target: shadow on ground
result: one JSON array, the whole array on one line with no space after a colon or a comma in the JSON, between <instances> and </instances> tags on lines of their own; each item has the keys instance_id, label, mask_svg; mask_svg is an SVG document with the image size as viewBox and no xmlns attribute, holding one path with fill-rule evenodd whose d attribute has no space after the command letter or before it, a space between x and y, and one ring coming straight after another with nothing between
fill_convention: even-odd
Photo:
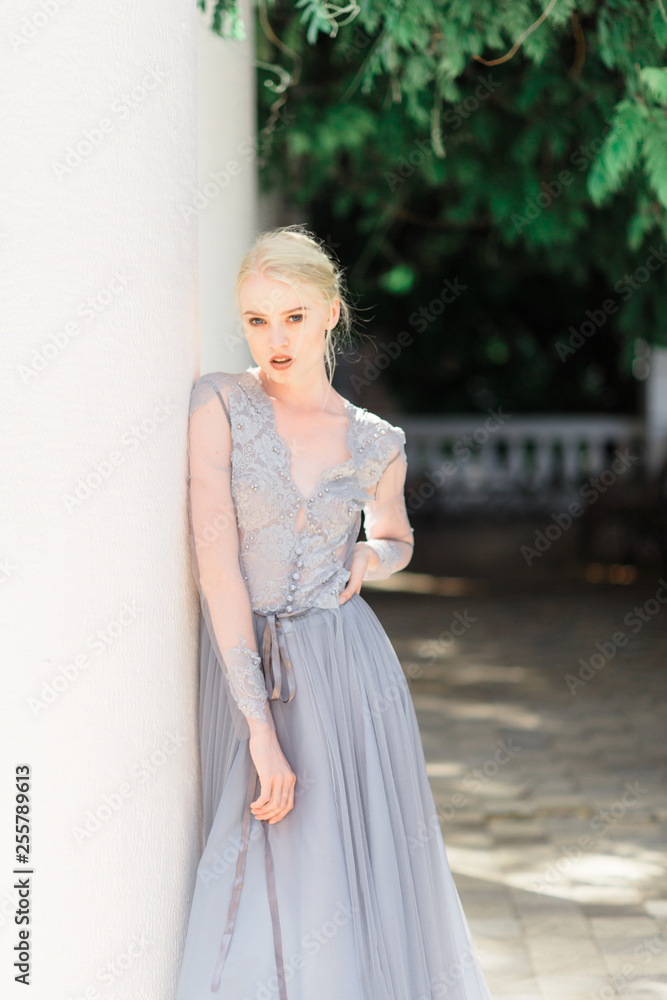
<instances>
[{"instance_id":1,"label":"shadow on ground","mask_svg":"<svg viewBox=\"0 0 667 1000\"><path fill-rule=\"evenodd\" d=\"M383 623L400 658L411 689L448 856L494 997L534 1000L627 997L636 1000L667 997L667 804L666 785L667 602L667 576L657 563L631 567L583 560L575 533L565 534L529 565L520 552L545 522L459 523L416 531L417 544L411 565L388 581L364 586L362 593Z\"/></svg>"}]
</instances>

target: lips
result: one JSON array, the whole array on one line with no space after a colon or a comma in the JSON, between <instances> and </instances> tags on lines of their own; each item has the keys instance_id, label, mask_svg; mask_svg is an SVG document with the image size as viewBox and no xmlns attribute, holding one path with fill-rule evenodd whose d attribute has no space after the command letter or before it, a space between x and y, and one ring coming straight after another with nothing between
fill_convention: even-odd
<instances>
[{"instance_id":1,"label":"lips","mask_svg":"<svg viewBox=\"0 0 667 1000\"><path fill-rule=\"evenodd\" d=\"M271 360L271 364L274 368L279 369L284 369L289 368L293 360L291 357L285 356L274 356Z\"/></svg>"}]
</instances>

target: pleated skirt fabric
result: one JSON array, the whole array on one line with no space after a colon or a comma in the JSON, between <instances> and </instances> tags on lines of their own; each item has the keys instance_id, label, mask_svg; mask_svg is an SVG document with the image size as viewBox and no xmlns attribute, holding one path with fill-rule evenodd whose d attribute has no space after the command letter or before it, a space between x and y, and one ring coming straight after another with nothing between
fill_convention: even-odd
<instances>
[{"instance_id":1,"label":"pleated skirt fabric","mask_svg":"<svg viewBox=\"0 0 667 1000\"><path fill-rule=\"evenodd\" d=\"M313 609L302 617L280 619L294 673L296 692L291 702L271 701L278 741L297 778L294 808L279 822L269 826L288 1000L491 1000L448 865L412 699L398 657L378 617L358 593L343 605L332 609ZM278 990L261 821L252 817L243 884L234 929L218 989L212 993L211 986L233 890L251 760L247 741L237 737L225 699L224 682L204 627L201 634L200 719L205 845L198 868L176 1000L278 1000ZM265 617L254 615L258 650L262 648Z\"/></svg>"}]
</instances>

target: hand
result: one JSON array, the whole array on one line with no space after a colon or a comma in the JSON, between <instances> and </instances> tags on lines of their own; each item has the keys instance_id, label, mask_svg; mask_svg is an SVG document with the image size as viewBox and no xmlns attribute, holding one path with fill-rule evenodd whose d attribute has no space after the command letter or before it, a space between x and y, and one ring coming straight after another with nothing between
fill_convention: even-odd
<instances>
[{"instance_id":1,"label":"hand","mask_svg":"<svg viewBox=\"0 0 667 1000\"><path fill-rule=\"evenodd\" d=\"M339 596L339 604L343 604L355 593L359 593L362 585L363 579L368 568L377 560L377 556L373 549L363 542L357 542L355 547L350 565L350 577L345 588Z\"/></svg>"},{"instance_id":2,"label":"hand","mask_svg":"<svg viewBox=\"0 0 667 1000\"><path fill-rule=\"evenodd\" d=\"M294 789L297 778L282 752L274 729L267 728L266 734L260 731L251 734L249 741L249 749L259 777L261 790L260 795L251 805L252 814L259 820L267 820L271 823L276 823L286 815L294 806Z\"/></svg>"}]
</instances>

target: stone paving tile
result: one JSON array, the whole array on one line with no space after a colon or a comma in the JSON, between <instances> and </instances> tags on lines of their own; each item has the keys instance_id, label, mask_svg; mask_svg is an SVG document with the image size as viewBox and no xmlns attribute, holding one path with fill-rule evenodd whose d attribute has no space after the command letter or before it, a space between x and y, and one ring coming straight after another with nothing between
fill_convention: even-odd
<instances>
[{"instance_id":1,"label":"stone paving tile","mask_svg":"<svg viewBox=\"0 0 667 1000\"><path fill-rule=\"evenodd\" d=\"M601 941L617 938L620 934L629 938L642 938L649 937L659 934L658 921L648 916L620 916L616 917L591 917L590 922L594 935Z\"/></svg>"},{"instance_id":2,"label":"stone paving tile","mask_svg":"<svg viewBox=\"0 0 667 1000\"><path fill-rule=\"evenodd\" d=\"M636 977L631 976L617 980L619 992L627 1000L665 1000L667 996L667 976Z\"/></svg>"},{"instance_id":3,"label":"stone paving tile","mask_svg":"<svg viewBox=\"0 0 667 1000\"><path fill-rule=\"evenodd\" d=\"M609 993L603 991L608 990L609 984L607 979L579 974L566 974L558 976L538 976L537 980L540 991L540 996L545 1000L592 1000L593 996L609 997Z\"/></svg>"},{"instance_id":4,"label":"stone paving tile","mask_svg":"<svg viewBox=\"0 0 667 1000\"><path fill-rule=\"evenodd\" d=\"M653 620L572 695L565 680L621 627L624 615L656 592L651 577L629 587L587 586L572 580L567 587L491 586L459 598L390 593L366 587L362 593L384 624L405 668L420 727L429 776L440 817L447 854L493 996L509 1000L603 1000L619 995L629 1000L667 1000L667 629ZM466 635L438 652L437 638L459 610L477 618Z\"/></svg>"},{"instance_id":5,"label":"stone paving tile","mask_svg":"<svg viewBox=\"0 0 667 1000\"><path fill-rule=\"evenodd\" d=\"M470 918L470 925L476 935L480 938L502 939L513 938L521 939L522 935L522 929L520 923L516 918L506 917L489 918L485 916L481 918Z\"/></svg>"},{"instance_id":6,"label":"stone paving tile","mask_svg":"<svg viewBox=\"0 0 667 1000\"><path fill-rule=\"evenodd\" d=\"M664 952L653 954L647 950L647 945L640 941L634 946L618 941L616 949L607 947L604 953L604 959L610 976L619 973L629 977L648 973L652 976L657 975L667 975L667 956Z\"/></svg>"}]
</instances>

